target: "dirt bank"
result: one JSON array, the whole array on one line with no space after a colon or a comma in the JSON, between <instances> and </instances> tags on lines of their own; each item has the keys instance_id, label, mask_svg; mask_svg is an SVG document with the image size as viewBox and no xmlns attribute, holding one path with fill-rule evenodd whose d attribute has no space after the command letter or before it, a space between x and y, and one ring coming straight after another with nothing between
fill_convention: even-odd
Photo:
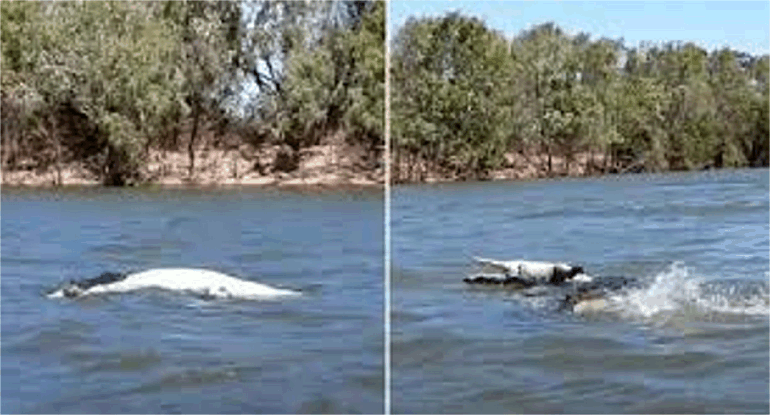
<instances>
[{"instance_id":1,"label":"dirt bank","mask_svg":"<svg viewBox=\"0 0 770 415\"><path fill-rule=\"evenodd\" d=\"M491 171L484 177L470 177L455 173L447 172L434 168L424 161L410 164L408 160L402 159L398 166L394 166L393 183L415 183L424 182L428 183L470 180L531 180L558 177L578 177L593 176L610 173L624 172L622 168L614 167L605 162L605 154L576 153L568 163L566 157L557 155L551 156L551 169L548 168L548 158L546 154L531 152L512 152L505 155L506 160L501 168Z\"/></svg>"},{"instance_id":2,"label":"dirt bank","mask_svg":"<svg viewBox=\"0 0 770 415\"><path fill-rule=\"evenodd\" d=\"M233 185L291 187L361 187L382 186L384 182L384 170L381 166L374 170L362 164L359 152L343 144L324 144L303 149L287 164L295 164L287 167L286 155L290 150L276 146L264 146L259 149L246 145L228 150L202 147L196 150L194 168L190 174L190 160L187 152L150 150L147 164L142 170L145 183L165 186L229 186ZM54 165L44 170L30 168L2 171L2 184L8 186L48 187L60 185L101 185L99 178L81 163L63 164L58 171Z\"/></svg>"}]
</instances>

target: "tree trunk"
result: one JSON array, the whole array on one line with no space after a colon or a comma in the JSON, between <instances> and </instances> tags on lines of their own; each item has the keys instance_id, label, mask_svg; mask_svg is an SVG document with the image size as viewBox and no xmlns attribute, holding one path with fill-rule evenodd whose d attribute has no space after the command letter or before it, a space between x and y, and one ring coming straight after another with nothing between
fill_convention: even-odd
<instances>
[{"instance_id":1,"label":"tree trunk","mask_svg":"<svg viewBox=\"0 0 770 415\"><path fill-rule=\"evenodd\" d=\"M231 154L233 169L232 167L233 173L233 179L238 179L238 151L233 151L231 148L230 152Z\"/></svg>"},{"instance_id":2,"label":"tree trunk","mask_svg":"<svg viewBox=\"0 0 770 415\"><path fill-rule=\"evenodd\" d=\"M180 131L179 124L179 120L175 120L175 125L173 128L172 142L171 144L174 151L178 150L178 140Z\"/></svg>"},{"instance_id":3,"label":"tree trunk","mask_svg":"<svg viewBox=\"0 0 770 415\"><path fill-rule=\"evenodd\" d=\"M10 117L6 118L4 116L0 123L0 140L2 140L1 149L2 147L2 161L0 167L4 169L9 163L10 158L9 155L10 146L9 144L11 140L8 132L10 129L8 126ZM1 109L3 114L8 114L8 109L3 105ZM4 99L2 103L5 104Z\"/></svg>"},{"instance_id":4,"label":"tree trunk","mask_svg":"<svg viewBox=\"0 0 770 415\"><path fill-rule=\"evenodd\" d=\"M717 152L714 158L714 167L717 168L722 168L724 164L724 156L726 147L726 143L724 137L718 148Z\"/></svg>"},{"instance_id":5,"label":"tree trunk","mask_svg":"<svg viewBox=\"0 0 770 415\"><path fill-rule=\"evenodd\" d=\"M201 112L199 103L196 101L194 105L193 125L188 145L188 153L190 162L188 170L188 174L189 178L193 177L195 158L194 146L196 137L198 132L200 113Z\"/></svg>"},{"instance_id":6,"label":"tree trunk","mask_svg":"<svg viewBox=\"0 0 770 415\"><path fill-rule=\"evenodd\" d=\"M589 154L587 158L586 156L585 170L584 175L587 176L591 175L592 173L593 166L595 165L595 159L594 157L595 155L593 146L589 146Z\"/></svg>"},{"instance_id":7,"label":"tree trunk","mask_svg":"<svg viewBox=\"0 0 770 415\"><path fill-rule=\"evenodd\" d=\"M413 179L413 171L414 157L412 152L410 151L407 155L407 181L412 181Z\"/></svg>"},{"instance_id":8,"label":"tree trunk","mask_svg":"<svg viewBox=\"0 0 770 415\"><path fill-rule=\"evenodd\" d=\"M386 162L390 162L391 172L391 184L396 183L400 180L400 151L399 147L394 147L391 142L391 146L392 152L388 155L392 158Z\"/></svg>"},{"instance_id":9,"label":"tree trunk","mask_svg":"<svg viewBox=\"0 0 770 415\"><path fill-rule=\"evenodd\" d=\"M61 147L60 138L57 133L56 122L55 118L51 115L50 122L50 131L49 129L50 138L54 145L56 159L55 163L56 173L56 179L55 186L62 186L62 181L61 160L62 154Z\"/></svg>"},{"instance_id":10,"label":"tree trunk","mask_svg":"<svg viewBox=\"0 0 770 415\"><path fill-rule=\"evenodd\" d=\"M566 170L566 173L568 177L569 175L569 164L571 160L572 162L572 150L567 150L567 154L564 157L564 170Z\"/></svg>"}]
</instances>

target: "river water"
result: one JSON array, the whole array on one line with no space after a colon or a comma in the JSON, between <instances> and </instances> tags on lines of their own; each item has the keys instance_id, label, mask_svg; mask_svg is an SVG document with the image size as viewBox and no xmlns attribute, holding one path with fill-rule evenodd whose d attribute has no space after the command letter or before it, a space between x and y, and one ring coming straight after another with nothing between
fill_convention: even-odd
<instances>
[{"instance_id":1,"label":"river water","mask_svg":"<svg viewBox=\"0 0 770 415\"><path fill-rule=\"evenodd\" d=\"M394 413L769 413L769 305L768 295L769 239L768 169L677 174L612 176L603 178L407 186L394 187L392 204L393 310L392 388ZM461 279L475 270L471 257L563 261L582 265L590 275L634 277L648 282L647 286L614 294L609 312L579 315L556 309L557 299L546 296L527 297L509 289L467 286Z\"/></svg>"},{"instance_id":2,"label":"river water","mask_svg":"<svg viewBox=\"0 0 770 415\"><path fill-rule=\"evenodd\" d=\"M306 193L241 189L217 190L86 189L55 191L2 189L2 413L379 413L383 412L383 200L381 191ZM299 298L269 301L206 300L181 293L149 291L72 300L47 298L43 295L67 280L94 277L105 271L139 271L152 267L205 267L248 280L302 291Z\"/></svg>"},{"instance_id":3,"label":"river water","mask_svg":"<svg viewBox=\"0 0 770 415\"><path fill-rule=\"evenodd\" d=\"M536 181L400 186L393 190L392 215L393 292L392 403L393 413L556 413L769 412L769 218L767 169L731 171ZM383 201L380 191L305 193L252 189L203 190L83 189L54 191L2 189L2 413L44 413L381 413L383 409ZM608 313L577 315L558 309L558 298L522 295L513 290L466 286L461 279L476 270L470 263L473 255L504 259L522 258L580 263L593 276L619 275L648 281L646 287L616 293ZM66 280L93 277L104 271L133 271L166 266L204 267L253 281L302 291L300 298L267 301L207 300L182 293L147 291L74 300L45 298L45 294Z\"/></svg>"}]
</instances>

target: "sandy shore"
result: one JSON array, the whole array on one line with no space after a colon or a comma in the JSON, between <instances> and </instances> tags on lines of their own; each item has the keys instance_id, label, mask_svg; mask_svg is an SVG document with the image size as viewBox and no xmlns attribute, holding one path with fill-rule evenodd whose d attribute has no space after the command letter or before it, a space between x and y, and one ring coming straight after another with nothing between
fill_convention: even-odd
<instances>
[{"instance_id":1,"label":"sandy shore","mask_svg":"<svg viewBox=\"0 0 770 415\"><path fill-rule=\"evenodd\" d=\"M226 150L211 148L202 148L196 151L196 160L192 175L188 174L190 162L187 152L151 150L143 173L145 184L174 187L248 186L342 188L379 187L384 186L384 168L369 171L361 167L360 158L354 149L339 145L326 144L311 147L300 151L297 168L287 172L279 168L279 153L286 150L276 146L268 146L258 149L243 146L237 149ZM532 180L556 177L581 177L605 174L600 167L604 164L604 154L577 153L567 168L565 157L553 156L551 172L547 167L547 156L540 154L508 153L503 168L490 172L485 180ZM51 187L59 185L57 170L53 167L43 171L29 170L2 171L2 182L3 186ZM394 183L428 183L461 181L467 178L439 173L422 163L411 167L412 179L406 177L409 167L402 162L400 179L394 169ZM98 177L79 163L70 163L61 167L61 186L98 186L102 184ZM587 165L594 165L595 169L587 169Z\"/></svg>"},{"instance_id":2,"label":"sandy shore","mask_svg":"<svg viewBox=\"0 0 770 415\"><path fill-rule=\"evenodd\" d=\"M300 151L297 168L287 172L278 170L276 160L281 149L276 146L254 149L247 146L230 150L203 148L196 151L195 166L191 176L189 172L190 161L187 152L150 150L149 160L142 172L146 184L165 186L263 186L286 187L378 187L384 185L384 169L368 170L361 168L349 148L332 145L318 145ZM33 169L2 171L2 186L42 187L67 186L98 186L102 184L98 177L79 163L69 163L60 167L60 175L55 166L42 171Z\"/></svg>"}]
</instances>

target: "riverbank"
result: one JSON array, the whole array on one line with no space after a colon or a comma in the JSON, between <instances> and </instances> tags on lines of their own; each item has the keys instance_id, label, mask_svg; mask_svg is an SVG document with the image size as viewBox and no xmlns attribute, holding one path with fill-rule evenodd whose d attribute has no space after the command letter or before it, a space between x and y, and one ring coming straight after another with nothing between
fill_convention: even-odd
<instances>
[{"instance_id":1,"label":"riverbank","mask_svg":"<svg viewBox=\"0 0 770 415\"><path fill-rule=\"evenodd\" d=\"M481 180L491 181L502 180L520 180L524 181L558 177L583 177L632 172L640 172L640 166L636 165L625 168L614 166L605 154L584 152L575 154L569 162L566 157L559 155L552 155L549 169L548 154L533 152L511 152L505 155L505 162L501 168L490 171L483 177L475 177L455 173L443 172L423 161L409 165L405 159L394 169L393 180L394 184L422 183L434 183Z\"/></svg>"},{"instance_id":2,"label":"riverbank","mask_svg":"<svg viewBox=\"0 0 770 415\"><path fill-rule=\"evenodd\" d=\"M240 186L311 187L381 187L384 182L384 169L380 167L376 169L366 168L359 151L344 144L323 144L304 149L290 162L286 161L290 149L278 146L264 146L258 149L245 145L233 149L201 148L196 151L194 167L190 175L190 156L184 151L171 151L149 150L147 165L141 170L144 177L142 184L166 186ZM2 171L2 185L24 187L89 186L99 186L103 184L96 174L79 161L61 165L58 170L55 165L45 169L24 168ZM296 163L294 167L287 167L286 163Z\"/></svg>"}]
</instances>

